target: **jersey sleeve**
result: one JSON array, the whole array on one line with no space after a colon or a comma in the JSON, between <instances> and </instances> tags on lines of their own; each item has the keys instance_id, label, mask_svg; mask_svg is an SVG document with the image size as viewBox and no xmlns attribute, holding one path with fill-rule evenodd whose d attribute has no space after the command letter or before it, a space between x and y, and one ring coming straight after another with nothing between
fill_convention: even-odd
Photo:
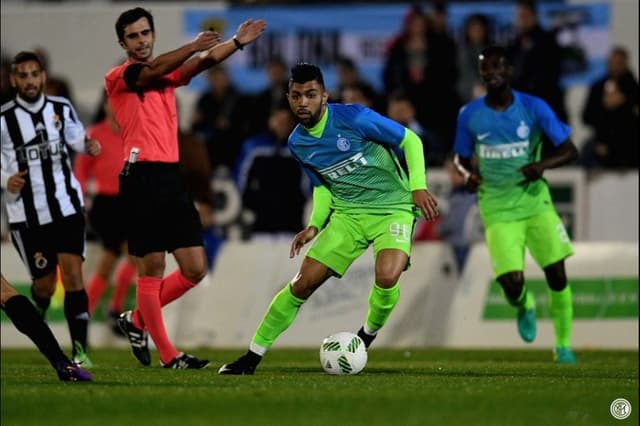
<instances>
[{"instance_id":1,"label":"jersey sleeve","mask_svg":"<svg viewBox=\"0 0 640 426\"><path fill-rule=\"evenodd\" d=\"M182 71L182 67L179 68L170 73L165 76L165 80L169 82L171 86L176 87L183 86L189 84L191 78L184 78Z\"/></svg>"},{"instance_id":2,"label":"jersey sleeve","mask_svg":"<svg viewBox=\"0 0 640 426\"><path fill-rule=\"evenodd\" d=\"M533 113L537 124L545 135L550 139L555 146L559 146L567 140L571 134L571 128L560 120L548 104L541 99L537 98L530 98L530 109Z\"/></svg>"},{"instance_id":3,"label":"jersey sleeve","mask_svg":"<svg viewBox=\"0 0 640 426\"><path fill-rule=\"evenodd\" d=\"M123 64L109 71L105 76L105 89L109 97L113 96L116 93L125 91L129 90L125 82L123 75L126 68Z\"/></svg>"},{"instance_id":4,"label":"jersey sleeve","mask_svg":"<svg viewBox=\"0 0 640 426\"><path fill-rule=\"evenodd\" d=\"M395 121L383 116L376 112L366 107L357 107L361 110L356 113L354 130L358 130L365 139L387 144L395 147L399 147L403 140L405 135L405 127Z\"/></svg>"},{"instance_id":5,"label":"jersey sleeve","mask_svg":"<svg viewBox=\"0 0 640 426\"><path fill-rule=\"evenodd\" d=\"M470 113L467 107L462 107L458 115L456 127L456 131L453 149L454 153L463 158L469 158L473 155L474 149L474 139L469 127L469 119Z\"/></svg>"},{"instance_id":6,"label":"jersey sleeve","mask_svg":"<svg viewBox=\"0 0 640 426\"><path fill-rule=\"evenodd\" d=\"M80 122L76 112L72 105L70 103L65 106L63 112L65 115L64 120L65 124L64 133L67 144L75 151L81 153L85 153L85 135L86 137L85 129L82 123Z\"/></svg>"}]
</instances>

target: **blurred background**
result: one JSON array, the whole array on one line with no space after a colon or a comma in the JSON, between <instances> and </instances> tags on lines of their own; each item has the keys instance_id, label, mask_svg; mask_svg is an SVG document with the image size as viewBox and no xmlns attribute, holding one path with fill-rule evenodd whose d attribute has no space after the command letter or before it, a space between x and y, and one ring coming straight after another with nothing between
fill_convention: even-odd
<instances>
[{"instance_id":1,"label":"blurred background","mask_svg":"<svg viewBox=\"0 0 640 426\"><path fill-rule=\"evenodd\" d=\"M286 260L290 238L307 220L310 186L286 150L286 139L294 124L284 96L290 66L301 60L321 66L332 101L362 103L412 128L423 138L430 189L439 197L444 220L452 211L455 177L448 170L458 108L483 93L476 68L478 51L490 43L506 45L516 60L514 88L543 97L573 128L573 140L581 151L577 164L547 173L556 205L578 250L568 265L568 274L584 281L582 296L577 296L577 345L637 347L637 337L638 149L638 4L636 0L583 1L573 0L540 1L529 14L514 1L446 1L401 2L327 1L130 2L97 0L43 2L4 0L1 11L2 103L12 96L8 78L10 58L21 50L38 50L46 61L49 78L48 93L70 97L86 127L104 118L102 95L104 73L125 59L115 37L114 22L123 10L140 5L154 13L156 31L155 55L179 47L204 29L213 28L230 38L241 21L250 17L267 19L269 28L259 40L177 91L184 168L207 182L196 198L217 248L210 255L212 273L208 283L167 314L180 344L242 345L259 319L248 311L260 315L276 288L296 272L297 263ZM406 274L412 296L396 316L396 339L383 345L517 345L517 339L485 339L505 325L499 294L492 294L489 265L473 204L454 223L465 235L451 236L438 224L418 223L412 273ZM329 304L333 311L352 310L348 317L335 317L335 325L363 316L362 302L370 282L371 259L363 259L345 279L351 287L331 283L310 307L283 343L295 345L314 342L330 327L317 319ZM2 207L2 271L9 279L28 286L28 277L9 240ZM402 334L402 323L419 320L425 327L418 333ZM99 320L94 343L120 344L100 328ZM406 52L416 39L425 53L417 63ZM453 319L456 309L477 312L469 323ZM89 250L85 267L91 271L95 236L89 228ZM534 30L551 34L549 45L536 45ZM217 295L228 290L239 303L224 303ZM526 272L533 280L543 278L532 263ZM469 253L461 262L454 251L462 244ZM222 331L220 320L239 325ZM311 326L317 333L295 333ZM423 301L417 312L411 301Z\"/></svg>"}]
</instances>

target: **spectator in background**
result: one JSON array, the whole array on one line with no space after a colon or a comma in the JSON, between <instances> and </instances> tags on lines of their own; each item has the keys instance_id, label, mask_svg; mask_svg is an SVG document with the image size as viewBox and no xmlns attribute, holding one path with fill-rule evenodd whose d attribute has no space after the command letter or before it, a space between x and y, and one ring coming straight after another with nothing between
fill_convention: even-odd
<instances>
[{"instance_id":1,"label":"spectator in background","mask_svg":"<svg viewBox=\"0 0 640 426\"><path fill-rule=\"evenodd\" d=\"M614 47L609 54L606 74L596 81L591 87L582 115L584 123L592 127L594 132L593 138L585 144L582 154L581 163L588 167L597 166L614 169L623 168L638 168L638 82L629 67L628 58L628 51L622 47Z\"/></svg>"},{"instance_id":2,"label":"spectator in background","mask_svg":"<svg viewBox=\"0 0 640 426\"><path fill-rule=\"evenodd\" d=\"M215 65L207 70L207 76L210 87L208 91L201 95L196 104L191 122L191 131L205 141L210 163L214 173L225 170L230 173L239 152L243 136L243 124L242 99L241 95L231 81L226 67L222 65Z\"/></svg>"},{"instance_id":3,"label":"spectator in background","mask_svg":"<svg viewBox=\"0 0 640 426\"><path fill-rule=\"evenodd\" d=\"M256 135L268 131L268 121L272 110L279 108L288 106L286 95L288 88L288 77L286 64L282 58L277 56L273 56L267 61L266 68L268 82L267 86L253 97L250 97L251 102L248 108L250 124L249 124L248 135Z\"/></svg>"},{"instance_id":4,"label":"spectator in background","mask_svg":"<svg viewBox=\"0 0 640 426\"><path fill-rule=\"evenodd\" d=\"M479 14L472 14L466 18L463 30L463 38L461 42L458 46L458 65L460 74L457 85L458 94L462 102L467 102L485 94L485 89L482 83L477 65L478 61L478 57L482 50L490 45L490 31L489 20L485 15Z\"/></svg>"},{"instance_id":5,"label":"spectator in background","mask_svg":"<svg viewBox=\"0 0 640 426\"><path fill-rule=\"evenodd\" d=\"M100 157L92 157L88 155L77 155L74 162L74 172L82 188L86 205L89 200L89 183L92 182L94 191L88 215L89 223L98 236L102 246L96 268L88 280L87 291L90 315L94 314L97 306L105 292L109 282L115 273L115 286L108 305L108 316L112 332L119 336L124 336L117 323L118 317L124 310L125 299L136 272L135 264L127 256L126 240L122 224L126 215L122 209L118 195L119 185L119 174L123 166L123 143L119 127L106 97L106 92L102 95L102 109L104 113L104 119L88 128L87 135L101 142L102 149Z\"/></svg>"},{"instance_id":6,"label":"spectator in background","mask_svg":"<svg viewBox=\"0 0 640 426\"><path fill-rule=\"evenodd\" d=\"M429 131L432 138L429 142L435 152L443 153L440 157L444 158L444 153L449 152L452 144L456 117L459 104L455 87L457 79L456 58L455 51L439 36L430 31L427 18L420 9L414 6L409 11L405 17L402 31L390 44L383 70L383 80L386 93L401 89L408 93L417 111L417 119Z\"/></svg>"},{"instance_id":7,"label":"spectator in background","mask_svg":"<svg viewBox=\"0 0 640 426\"><path fill-rule=\"evenodd\" d=\"M44 68L47 72L48 77L44 89L45 95L56 96L61 96L67 98L73 103L73 99L71 86L67 79L64 76L53 74L51 70L48 51L43 47L39 46L33 50L40 58Z\"/></svg>"},{"instance_id":8,"label":"spectator in background","mask_svg":"<svg viewBox=\"0 0 640 426\"><path fill-rule=\"evenodd\" d=\"M288 106L273 109L268 121L269 131L247 140L244 144L237 168L236 182L242 195L243 206L253 214L252 233L254 237L258 235L285 236L289 239L303 227L303 214L305 203L310 194L310 183L287 147L287 140L296 123Z\"/></svg>"},{"instance_id":9,"label":"spectator in background","mask_svg":"<svg viewBox=\"0 0 640 426\"><path fill-rule=\"evenodd\" d=\"M415 108L408 94L401 90L396 90L388 96L387 108L386 115L393 120L412 130L422 141L425 160L426 165L432 165L435 161L428 145L425 141L429 140L425 137L425 130L416 118L416 113Z\"/></svg>"},{"instance_id":10,"label":"spectator in background","mask_svg":"<svg viewBox=\"0 0 640 426\"><path fill-rule=\"evenodd\" d=\"M363 81L358 81L345 86L344 86L339 97L342 99L342 103L358 104L373 109L376 94L372 87Z\"/></svg>"},{"instance_id":11,"label":"spectator in background","mask_svg":"<svg viewBox=\"0 0 640 426\"><path fill-rule=\"evenodd\" d=\"M3 56L0 60L0 105L10 100L15 96L15 92L10 82L11 64L11 60Z\"/></svg>"},{"instance_id":12,"label":"spectator in background","mask_svg":"<svg viewBox=\"0 0 640 426\"><path fill-rule=\"evenodd\" d=\"M202 234L208 270L213 271L215 260L223 242L216 228L214 211L215 207L213 191L211 185L212 170L205 144L200 137L192 133L179 130L178 135L180 170L184 180L186 189L193 200L199 215L203 230Z\"/></svg>"},{"instance_id":13,"label":"spectator in background","mask_svg":"<svg viewBox=\"0 0 640 426\"><path fill-rule=\"evenodd\" d=\"M337 59L336 65L337 85L330 94L330 101L333 102L347 103L351 102L344 99L345 90L349 87L358 87L361 92L369 99L371 99L371 105L373 109L378 111L380 107L381 101L380 97L371 84L362 78L358 69L354 62L350 57L342 56Z\"/></svg>"},{"instance_id":14,"label":"spectator in background","mask_svg":"<svg viewBox=\"0 0 640 426\"><path fill-rule=\"evenodd\" d=\"M451 187L445 202L446 208L442 208L441 217L436 226L436 233L438 237L447 242L452 248L457 268L458 274L462 273L470 247L475 242L484 240L482 220L479 215L476 193L469 193L465 187L465 180L458 172L453 162L452 155L446 159L445 164Z\"/></svg>"},{"instance_id":15,"label":"spectator in background","mask_svg":"<svg viewBox=\"0 0 640 426\"><path fill-rule=\"evenodd\" d=\"M561 50L554 33L545 31L539 24L535 0L517 0L515 8L515 23L516 35L508 47L508 52L512 60L514 69L513 73L512 88L539 97L546 101L561 121L567 122L567 112L565 107L564 92L560 86L561 68Z\"/></svg>"},{"instance_id":16,"label":"spectator in background","mask_svg":"<svg viewBox=\"0 0 640 426\"><path fill-rule=\"evenodd\" d=\"M438 0L433 2L431 10L428 16L430 27L431 36L439 41L439 43L443 45L443 48L451 52L456 52L456 43L449 33L447 2L443 0Z\"/></svg>"}]
</instances>

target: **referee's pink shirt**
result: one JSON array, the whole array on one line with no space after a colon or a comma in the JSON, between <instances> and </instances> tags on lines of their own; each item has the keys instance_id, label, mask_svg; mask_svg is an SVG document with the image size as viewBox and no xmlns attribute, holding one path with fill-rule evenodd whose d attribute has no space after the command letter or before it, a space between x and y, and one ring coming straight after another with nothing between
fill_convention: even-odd
<instances>
[{"instance_id":1,"label":"referee's pink shirt","mask_svg":"<svg viewBox=\"0 0 640 426\"><path fill-rule=\"evenodd\" d=\"M124 144L123 161L127 160L132 147L140 148L136 161L175 163L179 162L178 139L178 122L175 92L175 88L189 83L189 80L183 79L180 68L165 76L153 87L146 88L139 93L130 89L124 79L124 73L127 67L134 62L128 60L122 64L111 69L105 76L105 86L110 105L114 112L116 120L120 127Z\"/></svg>"}]
</instances>

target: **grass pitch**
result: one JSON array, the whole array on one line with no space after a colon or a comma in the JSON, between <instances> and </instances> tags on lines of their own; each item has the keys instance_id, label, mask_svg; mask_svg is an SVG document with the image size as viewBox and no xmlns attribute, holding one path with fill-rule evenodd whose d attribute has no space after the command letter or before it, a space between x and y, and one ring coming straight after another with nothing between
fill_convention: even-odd
<instances>
[{"instance_id":1,"label":"grass pitch","mask_svg":"<svg viewBox=\"0 0 640 426\"><path fill-rule=\"evenodd\" d=\"M578 365L560 366L552 363L550 351L526 350L386 350L372 348L366 369L358 376L329 376L321 370L316 350L293 350L275 349L268 353L254 376L220 376L215 373L219 365L233 360L243 352L206 349L190 351L200 357L208 357L213 363L207 370L164 370L158 366L155 352L153 367L141 367L126 350L96 350L92 352L94 383L62 383L36 350L1 350L1 422L3 426L53 425L166 426L214 425L221 426L249 425L264 426L390 425L394 426L459 425L515 426L520 425L638 425L638 351L577 351ZM615 398L626 398L632 405L632 415L625 420L615 420L608 410Z\"/></svg>"}]
</instances>

